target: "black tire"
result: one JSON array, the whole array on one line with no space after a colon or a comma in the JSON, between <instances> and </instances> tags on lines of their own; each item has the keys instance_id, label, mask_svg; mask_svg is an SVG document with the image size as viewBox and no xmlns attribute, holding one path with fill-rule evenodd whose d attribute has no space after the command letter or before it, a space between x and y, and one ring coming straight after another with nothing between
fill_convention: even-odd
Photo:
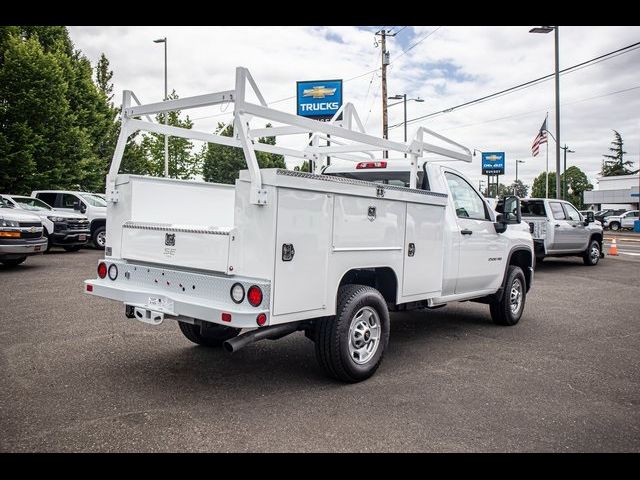
<instances>
[{"instance_id":1,"label":"black tire","mask_svg":"<svg viewBox=\"0 0 640 480\"><path fill-rule=\"evenodd\" d=\"M96 248L101 249L105 249L106 237L106 230L105 226L100 226L94 230L92 237L93 242Z\"/></svg>"},{"instance_id":2,"label":"black tire","mask_svg":"<svg viewBox=\"0 0 640 480\"><path fill-rule=\"evenodd\" d=\"M51 240L49 236L48 232L45 228L43 234L43 235L47 240L47 246L44 252L45 253L46 253L50 252L52 245Z\"/></svg>"},{"instance_id":3,"label":"black tire","mask_svg":"<svg viewBox=\"0 0 640 480\"><path fill-rule=\"evenodd\" d=\"M521 268L514 265L510 265L507 272L507 277L501 297L497 300L490 303L490 310L492 319L496 324L504 326L512 326L518 323L525 308L526 296L526 283L524 274ZM515 313L512 309L511 294L519 281L519 286L520 304Z\"/></svg>"},{"instance_id":4,"label":"black tire","mask_svg":"<svg viewBox=\"0 0 640 480\"><path fill-rule=\"evenodd\" d=\"M542 256L540 257L536 257L536 265L543 263L543 262L545 258L546 257Z\"/></svg>"},{"instance_id":5,"label":"black tire","mask_svg":"<svg viewBox=\"0 0 640 480\"><path fill-rule=\"evenodd\" d=\"M612 222L609 227L612 231L616 231L620 230L620 224L617 222Z\"/></svg>"},{"instance_id":6,"label":"black tire","mask_svg":"<svg viewBox=\"0 0 640 480\"><path fill-rule=\"evenodd\" d=\"M596 266L600 258L601 248L600 243L596 240L591 240L588 247L583 254L583 261L585 265L590 266Z\"/></svg>"},{"instance_id":7,"label":"black tire","mask_svg":"<svg viewBox=\"0 0 640 480\"><path fill-rule=\"evenodd\" d=\"M17 258L14 259L10 259L0 260L0 264L1 263L8 267L13 267L18 265L22 263L26 260L26 256Z\"/></svg>"},{"instance_id":8,"label":"black tire","mask_svg":"<svg viewBox=\"0 0 640 480\"><path fill-rule=\"evenodd\" d=\"M73 245L69 246L64 246L63 248L68 252L75 252L79 251L82 247L82 245Z\"/></svg>"},{"instance_id":9,"label":"black tire","mask_svg":"<svg viewBox=\"0 0 640 480\"><path fill-rule=\"evenodd\" d=\"M221 347L224 341L228 340L235 337L240 333L241 329L214 324L208 325L204 332L200 325L195 325L183 322L178 322L180 330L187 339L199 345L210 347Z\"/></svg>"},{"instance_id":10,"label":"black tire","mask_svg":"<svg viewBox=\"0 0 640 480\"><path fill-rule=\"evenodd\" d=\"M390 323L389 314L386 302L382 295L374 288L362 285L344 285L338 292L336 315L318 319L315 327L315 339L316 357L320 365L329 376L345 382L354 383L365 380L373 375L380 365L389 339ZM368 358L350 350L356 348L358 342L362 342L362 349L366 350L369 345L373 352L367 352L372 356ZM374 333L378 334L377 342L373 342ZM364 363L358 363L361 357ZM358 338L355 343L351 340ZM354 329L350 331L353 323Z\"/></svg>"}]
</instances>

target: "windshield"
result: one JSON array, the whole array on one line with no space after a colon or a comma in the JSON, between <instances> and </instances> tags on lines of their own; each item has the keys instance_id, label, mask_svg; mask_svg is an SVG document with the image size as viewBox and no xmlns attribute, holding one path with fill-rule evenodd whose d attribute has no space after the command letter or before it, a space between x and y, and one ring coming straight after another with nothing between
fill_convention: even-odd
<instances>
[{"instance_id":1,"label":"windshield","mask_svg":"<svg viewBox=\"0 0 640 480\"><path fill-rule=\"evenodd\" d=\"M28 197L12 197L15 202L19 204L22 208L26 210L37 211L48 211L53 209L49 205L42 201L36 198Z\"/></svg>"},{"instance_id":2,"label":"windshield","mask_svg":"<svg viewBox=\"0 0 640 480\"><path fill-rule=\"evenodd\" d=\"M379 170L377 171L338 172L326 173L324 174L327 175L353 179L370 182L399 186L408 188L410 184L410 173L406 171L389 171ZM418 188L422 183L423 172L418 172L417 181Z\"/></svg>"},{"instance_id":3,"label":"windshield","mask_svg":"<svg viewBox=\"0 0 640 480\"><path fill-rule=\"evenodd\" d=\"M88 203L92 206L99 207L106 207L106 203L102 198L97 195L91 194L81 194L82 198Z\"/></svg>"}]
</instances>

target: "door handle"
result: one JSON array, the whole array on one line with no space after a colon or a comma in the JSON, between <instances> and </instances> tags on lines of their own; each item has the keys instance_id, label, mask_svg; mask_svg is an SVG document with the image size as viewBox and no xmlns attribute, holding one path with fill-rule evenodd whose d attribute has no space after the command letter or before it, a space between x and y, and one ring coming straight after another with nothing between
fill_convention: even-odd
<instances>
[{"instance_id":1,"label":"door handle","mask_svg":"<svg viewBox=\"0 0 640 480\"><path fill-rule=\"evenodd\" d=\"M555 224L555 228L559 227L560 225L559 224Z\"/></svg>"},{"instance_id":2,"label":"door handle","mask_svg":"<svg viewBox=\"0 0 640 480\"><path fill-rule=\"evenodd\" d=\"M459 232L463 235L470 235L474 232L473 231L468 229L464 229Z\"/></svg>"}]
</instances>

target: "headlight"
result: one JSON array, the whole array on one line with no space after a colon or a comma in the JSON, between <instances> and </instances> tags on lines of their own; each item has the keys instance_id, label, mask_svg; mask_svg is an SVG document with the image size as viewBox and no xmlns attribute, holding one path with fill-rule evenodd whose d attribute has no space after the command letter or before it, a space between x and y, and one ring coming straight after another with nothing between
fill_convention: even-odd
<instances>
[{"instance_id":1,"label":"headlight","mask_svg":"<svg viewBox=\"0 0 640 480\"><path fill-rule=\"evenodd\" d=\"M55 216L47 216L47 218L53 222L65 222L67 219L63 217Z\"/></svg>"},{"instance_id":2,"label":"headlight","mask_svg":"<svg viewBox=\"0 0 640 480\"><path fill-rule=\"evenodd\" d=\"M0 227L19 227L19 222L0 218Z\"/></svg>"}]
</instances>

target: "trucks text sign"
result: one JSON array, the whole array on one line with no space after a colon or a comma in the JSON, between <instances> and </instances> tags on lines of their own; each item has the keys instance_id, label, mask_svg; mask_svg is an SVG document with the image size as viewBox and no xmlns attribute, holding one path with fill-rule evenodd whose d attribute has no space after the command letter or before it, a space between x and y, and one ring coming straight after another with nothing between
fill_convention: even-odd
<instances>
[{"instance_id":1,"label":"trucks text sign","mask_svg":"<svg viewBox=\"0 0 640 480\"><path fill-rule=\"evenodd\" d=\"M482 175L504 175L505 169L505 156L504 152L482 152Z\"/></svg>"},{"instance_id":2,"label":"trucks text sign","mask_svg":"<svg viewBox=\"0 0 640 480\"><path fill-rule=\"evenodd\" d=\"M297 81L297 114L301 116L307 117L319 120L326 120L331 118L339 109L342 105L342 80L325 80L321 81Z\"/></svg>"}]
</instances>

